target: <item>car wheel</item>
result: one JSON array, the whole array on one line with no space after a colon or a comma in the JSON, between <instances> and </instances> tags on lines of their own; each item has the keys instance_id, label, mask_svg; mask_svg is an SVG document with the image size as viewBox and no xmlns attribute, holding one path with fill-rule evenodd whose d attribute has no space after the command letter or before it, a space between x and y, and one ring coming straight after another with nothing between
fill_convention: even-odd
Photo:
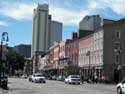
<instances>
[{"instance_id":1,"label":"car wheel","mask_svg":"<svg viewBox=\"0 0 125 94\"><path fill-rule=\"evenodd\" d=\"M43 83L46 83L46 81L43 81Z\"/></svg>"},{"instance_id":2,"label":"car wheel","mask_svg":"<svg viewBox=\"0 0 125 94\"><path fill-rule=\"evenodd\" d=\"M80 85L80 83L77 84Z\"/></svg>"},{"instance_id":3,"label":"car wheel","mask_svg":"<svg viewBox=\"0 0 125 94\"><path fill-rule=\"evenodd\" d=\"M68 84L73 84L70 82L68 82Z\"/></svg>"},{"instance_id":4,"label":"car wheel","mask_svg":"<svg viewBox=\"0 0 125 94\"><path fill-rule=\"evenodd\" d=\"M120 87L118 87L117 90L117 94L122 94L122 91Z\"/></svg>"},{"instance_id":5,"label":"car wheel","mask_svg":"<svg viewBox=\"0 0 125 94\"><path fill-rule=\"evenodd\" d=\"M32 84L34 82L32 79Z\"/></svg>"}]
</instances>

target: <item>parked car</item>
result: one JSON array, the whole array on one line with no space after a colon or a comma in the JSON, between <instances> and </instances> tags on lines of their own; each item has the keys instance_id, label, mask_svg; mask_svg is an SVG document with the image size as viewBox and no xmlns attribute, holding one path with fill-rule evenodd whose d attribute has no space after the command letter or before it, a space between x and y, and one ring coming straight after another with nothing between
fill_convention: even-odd
<instances>
[{"instance_id":1,"label":"parked car","mask_svg":"<svg viewBox=\"0 0 125 94\"><path fill-rule=\"evenodd\" d=\"M65 84L80 84L81 80L80 82L80 76L78 75L69 75L65 80Z\"/></svg>"},{"instance_id":2,"label":"parked car","mask_svg":"<svg viewBox=\"0 0 125 94\"><path fill-rule=\"evenodd\" d=\"M34 74L33 74L31 78L31 81L37 83L38 82L42 83L46 83L45 77L42 75L38 73Z\"/></svg>"},{"instance_id":3,"label":"parked car","mask_svg":"<svg viewBox=\"0 0 125 94\"><path fill-rule=\"evenodd\" d=\"M123 80L119 83L117 85L117 94L124 94L125 92L125 79Z\"/></svg>"}]
</instances>

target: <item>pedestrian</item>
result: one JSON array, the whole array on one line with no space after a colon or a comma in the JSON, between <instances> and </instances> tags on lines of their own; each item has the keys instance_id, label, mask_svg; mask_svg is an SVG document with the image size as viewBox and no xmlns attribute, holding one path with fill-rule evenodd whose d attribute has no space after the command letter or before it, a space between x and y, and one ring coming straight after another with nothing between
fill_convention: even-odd
<instances>
[{"instance_id":1,"label":"pedestrian","mask_svg":"<svg viewBox=\"0 0 125 94\"><path fill-rule=\"evenodd\" d=\"M105 76L103 74L101 78L102 82L103 84L105 81Z\"/></svg>"},{"instance_id":2,"label":"pedestrian","mask_svg":"<svg viewBox=\"0 0 125 94\"><path fill-rule=\"evenodd\" d=\"M82 84L84 81L84 76L82 74L81 79Z\"/></svg>"},{"instance_id":3,"label":"pedestrian","mask_svg":"<svg viewBox=\"0 0 125 94\"><path fill-rule=\"evenodd\" d=\"M96 74L94 77L96 84L98 81L97 75Z\"/></svg>"},{"instance_id":4,"label":"pedestrian","mask_svg":"<svg viewBox=\"0 0 125 94\"><path fill-rule=\"evenodd\" d=\"M95 72L94 75L94 80L97 84L98 81L98 78Z\"/></svg>"},{"instance_id":5,"label":"pedestrian","mask_svg":"<svg viewBox=\"0 0 125 94\"><path fill-rule=\"evenodd\" d=\"M96 82L95 81L94 76L92 76L92 83Z\"/></svg>"}]
</instances>

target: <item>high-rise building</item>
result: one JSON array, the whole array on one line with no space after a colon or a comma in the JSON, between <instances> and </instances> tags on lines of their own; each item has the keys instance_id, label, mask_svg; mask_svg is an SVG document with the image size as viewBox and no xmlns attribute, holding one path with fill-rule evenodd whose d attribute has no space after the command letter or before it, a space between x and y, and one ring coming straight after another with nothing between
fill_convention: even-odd
<instances>
[{"instance_id":1,"label":"high-rise building","mask_svg":"<svg viewBox=\"0 0 125 94\"><path fill-rule=\"evenodd\" d=\"M51 27L50 25L51 29L50 32L51 30L50 35L50 40L51 38L50 42L50 46L52 46L56 40L56 42L57 42L61 40L62 40L62 23L55 21L51 21Z\"/></svg>"},{"instance_id":2,"label":"high-rise building","mask_svg":"<svg viewBox=\"0 0 125 94\"><path fill-rule=\"evenodd\" d=\"M38 6L35 10L34 8L33 23L33 33L32 48L32 57L34 55L36 51L43 51L43 52L47 51L47 45L48 47L47 43L48 39L47 41L48 35L48 5L47 4L43 4L43 5L38 4Z\"/></svg>"},{"instance_id":3,"label":"high-rise building","mask_svg":"<svg viewBox=\"0 0 125 94\"><path fill-rule=\"evenodd\" d=\"M32 53L31 57L33 58L33 66L37 66L36 67L38 66L37 61L40 61L36 59L38 58L36 57L40 57L37 55L40 55L44 53L48 52L50 45L51 47L55 40L56 41L61 41L62 39L62 23L56 22L57 21L52 21L52 17L53 16L49 15L49 11L48 4L38 4L38 6L35 10L34 8L33 23L33 31L32 46ZM36 69L37 71L37 68Z\"/></svg>"},{"instance_id":4,"label":"high-rise building","mask_svg":"<svg viewBox=\"0 0 125 94\"><path fill-rule=\"evenodd\" d=\"M80 21L79 26L79 35L80 39L82 37L84 37L94 32L95 30L96 29L101 26L112 23L115 21L113 20L105 19L101 17L99 16L101 15L93 15L91 16L86 16Z\"/></svg>"}]
</instances>

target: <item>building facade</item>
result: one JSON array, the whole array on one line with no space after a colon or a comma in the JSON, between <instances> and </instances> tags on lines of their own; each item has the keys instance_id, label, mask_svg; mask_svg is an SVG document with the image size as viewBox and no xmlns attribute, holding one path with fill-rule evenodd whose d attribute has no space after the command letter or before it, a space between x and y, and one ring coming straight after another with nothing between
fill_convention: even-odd
<instances>
[{"instance_id":1,"label":"building facade","mask_svg":"<svg viewBox=\"0 0 125 94\"><path fill-rule=\"evenodd\" d=\"M123 41L124 41L124 37L125 35L124 31L125 21L123 18L122 20L116 21L113 23L107 24L96 29L94 33L90 35L79 40L79 67L81 68L80 73L82 75L85 77L90 78L92 78L96 76L98 78L98 82L99 81L105 80L107 82L117 82L121 80L125 77L124 70L125 66L124 61L124 49L125 45Z\"/></svg>"},{"instance_id":2,"label":"building facade","mask_svg":"<svg viewBox=\"0 0 125 94\"><path fill-rule=\"evenodd\" d=\"M103 45L104 43L103 48L104 49L103 55L104 61L103 59L104 63L104 73L108 80L111 81L117 82L122 80L125 76L125 61L124 63L125 59L125 48L124 50L125 46L124 40L125 38L125 19L120 19L122 20L117 21L112 24L108 25L105 25L103 28L104 32Z\"/></svg>"},{"instance_id":3,"label":"building facade","mask_svg":"<svg viewBox=\"0 0 125 94\"><path fill-rule=\"evenodd\" d=\"M65 41L61 41L56 43L51 47L49 53L50 51L49 55L49 59L51 63L52 65L53 63L53 67L52 68L56 70L57 70L57 75L64 75L64 67L68 65L69 62L71 62L71 64L78 66L78 37L77 33L73 33L72 39L67 40Z\"/></svg>"},{"instance_id":4,"label":"building facade","mask_svg":"<svg viewBox=\"0 0 125 94\"><path fill-rule=\"evenodd\" d=\"M79 40L77 33L73 33L72 38L71 40L67 40L66 43L66 51L65 49L66 53L66 56L69 57L68 61L69 61L74 65L78 65L78 38Z\"/></svg>"}]
</instances>

